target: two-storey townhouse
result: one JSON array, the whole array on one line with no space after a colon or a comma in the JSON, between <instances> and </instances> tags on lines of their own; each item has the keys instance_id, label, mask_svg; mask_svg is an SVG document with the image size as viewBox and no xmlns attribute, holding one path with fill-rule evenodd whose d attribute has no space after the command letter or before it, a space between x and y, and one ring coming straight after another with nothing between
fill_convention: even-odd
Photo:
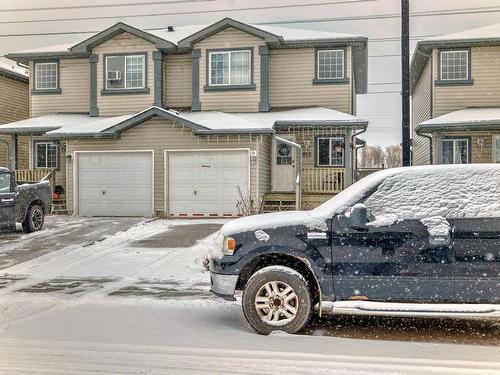
<instances>
[{"instance_id":1,"label":"two-storey townhouse","mask_svg":"<svg viewBox=\"0 0 500 375\"><path fill-rule=\"evenodd\" d=\"M29 77L27 69L18 65L13 61L4 60L0 62L0 125L28 118L29 112L29 107L28 103L29 99L28 85ZM27 140L19 140L14 137L7 135L0 135L0 167L10 167L14 169L19 168L23 169L27 168L28 162L28 144ZM19 156L17 159L17 165L13 164L14 159L10 153L12 142L17 142L17 147L19 150Z\"/></svg>"},{"instance_id":2,"label":"two-storey townhouse","mask_svg":"<svg viewBox=\"0 0 500 375\"><path fill-rule=\"evenodd\" d=\"M297 187L305 206L315 204L340 191L352 181L354 158L353 152L356 135L366 130L367 122L356 117L356 94L367 92L367 39L361 36L248 24L227 18L211 25L175 27L159 30L143 30L119 23L77 44L50 47L10 54L10 58L31 65L30 120L10 124L8 131L30 136L30 168L53 168L56 174L56 183L64 193L69 212L78 215L131 215L179 217L234 216L252 206L257 209L263 201L295 204Z\"/></svg>"},{"instance_id":3,"label":"two-storey townhouse","mask_svg":"<svg viewBox=\"0 0 500 375\"><path fill-rule=\"evenodd\" d=\"M413 56L411 68L412 96L413 165L432 164L478 163L500 162L500 23L475 29L432 38L418 42Z\"/></svg>"}]
</instances>

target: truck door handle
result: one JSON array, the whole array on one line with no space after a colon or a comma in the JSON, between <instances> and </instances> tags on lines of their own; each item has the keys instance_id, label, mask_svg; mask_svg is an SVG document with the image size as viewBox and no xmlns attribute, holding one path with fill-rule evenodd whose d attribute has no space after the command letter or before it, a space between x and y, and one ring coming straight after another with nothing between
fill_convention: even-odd
<instances>
[{"instance_id":1,"label":"truck door handle","mask_svg":"<svg viewBox=\"0 0 500 375\"><path fill-rule=\"evenodd\" d=\"M14 198L11 198L7 199L1 199L1 202L4 203L14 203Z\"/></svg>"}]
</instances>

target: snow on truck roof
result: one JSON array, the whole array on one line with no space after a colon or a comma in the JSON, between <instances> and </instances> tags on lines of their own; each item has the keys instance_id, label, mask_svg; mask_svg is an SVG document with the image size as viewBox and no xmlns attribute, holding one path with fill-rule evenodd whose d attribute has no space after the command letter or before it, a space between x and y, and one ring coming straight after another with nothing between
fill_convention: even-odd
<instances>
[{"instance_id":1,"label":"snow on truck roof","mask_svg":"<svg viewBox=\"0 0 500 375\"><path fill-rule=\"evenodd\" d=\"M374 173L360 180L318 207L310 211L295 211L283 213L273 213L246 217L230 221L221 228L221 234L229 235L241 232L270 229L283 226L304 225L313 230L327 230L327 220L357 203L378 187L381 192L379 202L369 202L379 206L381 213L371 225L388 225L411 216L420 219L438 216L449 217L450 215L461 217L465 214L473 216L500 216L500 164L471 164L467 165L442 165L407 167L388 169ZM386 207L397 206L401 209L396 212L389 212ZM477 197L482 197L478 204L471 205L471 201L478 202ZM426 199L422 199L421 193L426 195Z\"/></svg>"}]
</instances>

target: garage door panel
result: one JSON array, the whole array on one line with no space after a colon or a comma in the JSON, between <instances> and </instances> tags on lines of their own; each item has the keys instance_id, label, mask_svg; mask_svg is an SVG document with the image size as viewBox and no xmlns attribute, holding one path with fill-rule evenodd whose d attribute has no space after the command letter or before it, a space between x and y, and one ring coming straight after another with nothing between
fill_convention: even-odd
<instances>
[{"instance_id":1,"label":"garage door panel","mask_svg":"<svg viewBox=\"0 0 500 375\"><path fill-rule=\"evenodd\" d=\"M237 214L237 203L239 199L238 186L240 186L242 193L246 196L248 192L248 152L243 150L220 150L216 151L193 151L169 152L169 160L168 173L169 209L171 214Z\"/></svg>"},{"instance_id":2,"label":"garage door panel","mask_svg":"<svg viewBox=\"0 0 500 375\"><path fill-rule=\"evenodd\" d=\"M80 215L89 216L151 216L153 199L152 190L152 152L129 152L121 152L83 153L78 156L78 211Z\"/></svg>"}]
</instances>

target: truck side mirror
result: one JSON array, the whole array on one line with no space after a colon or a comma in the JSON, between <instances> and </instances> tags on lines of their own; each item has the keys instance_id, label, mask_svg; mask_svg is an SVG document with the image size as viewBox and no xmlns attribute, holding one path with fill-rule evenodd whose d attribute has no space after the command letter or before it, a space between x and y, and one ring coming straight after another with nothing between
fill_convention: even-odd
<instances>
[{"instance_id":1,"label":"truck side mirror","mask_svg":"<svg viewBox=\"0 0 500 375\"><path fill-rule=\"evenodd\" d=\"M361 230L365 228L369 221L368 218L368 210L365 204L359 203L357 204L356 204L351 208L349 217L350 219L350 226L354 229Z\"/></svg>"}]
</instances>

